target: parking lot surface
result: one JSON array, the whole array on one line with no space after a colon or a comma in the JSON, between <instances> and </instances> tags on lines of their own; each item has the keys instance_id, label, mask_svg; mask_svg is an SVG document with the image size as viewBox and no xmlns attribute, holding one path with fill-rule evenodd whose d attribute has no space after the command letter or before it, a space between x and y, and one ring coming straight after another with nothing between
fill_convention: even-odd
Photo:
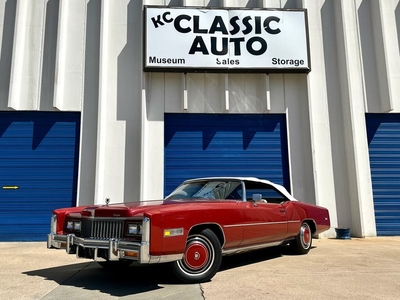
<instances>
[{"instance_id":1,"label":"parking lot surface","mask_svg":"<svg viewBox=\"0 0 400 300\"><path fill-rule=\"evenodd\" d=\"M313 240L313 247L307 255L292 255L287 247L275 247L232 256L224 257L221 269L210 282L199 284L183 284L176 280L167 265L154 265L128 268L126 272L113 272L105 270L93 261L77 258L73 255L67 255L64 250L47 249L45 242L19 243L0 243L0 299L151 299L175 299L206 300L264 299L400 299L400 237L380 237L348 240L330 239Z\"/></svg>"}]
</instances>

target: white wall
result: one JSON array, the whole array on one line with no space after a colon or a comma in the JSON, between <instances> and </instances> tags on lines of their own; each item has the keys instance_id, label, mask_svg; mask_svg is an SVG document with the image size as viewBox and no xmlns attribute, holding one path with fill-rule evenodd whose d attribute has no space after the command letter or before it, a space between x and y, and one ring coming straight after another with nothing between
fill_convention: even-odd
<instances>
[{"instance_id":1,"label":"white wall","mask_svg":"<svg viewBox=\"0 0 400 300\"><path fill-rule=\"evenodd\" d=\"M242 0L84 0L0 0L0 110L82 111L82 118L78 194L78 204L103 203L106 197L116 202L159 198L163 196L164 174L164 112L199 113L285 113L287 117L291 183L294 196L305 201L328 207L331 214L332 226L350 226L355 236L376 236L365 120L365 112L400 112L400 7L399 0ZM308 74L214 74L142 73L142 4L262 8L306 8L308 12L311 62L312 71ZM323 236L334 236L333 228Z\"/></svg>"}]
</instances>

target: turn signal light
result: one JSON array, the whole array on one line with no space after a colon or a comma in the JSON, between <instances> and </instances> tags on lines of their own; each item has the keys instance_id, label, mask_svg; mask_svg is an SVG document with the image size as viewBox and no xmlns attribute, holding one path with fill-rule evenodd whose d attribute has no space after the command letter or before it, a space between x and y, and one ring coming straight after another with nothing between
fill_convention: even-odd
<instances>
[{"instance_id":1,"label":"turn signal light","mask_svg":"<svg viewBox=\"0 0 400 300\"><path fill-rule=\"evenodd\" d=\"M177 228L173 229L165 229L164 232L164 237L168 237L179 236L183 235L183 231L184 232L183 228Z\"/></svg>"},{"instance_id":2,"label":"turn signal light","mask_svg":"<svg viewBox=\"0 0 400 300\"><path fill-rule=\"evenodd\" d=\"M134 257L138 258L136 257L140 257L139 256L138 252L129 251L125 251L124 254L124 256Z\"/></svg>"}]
</instances>

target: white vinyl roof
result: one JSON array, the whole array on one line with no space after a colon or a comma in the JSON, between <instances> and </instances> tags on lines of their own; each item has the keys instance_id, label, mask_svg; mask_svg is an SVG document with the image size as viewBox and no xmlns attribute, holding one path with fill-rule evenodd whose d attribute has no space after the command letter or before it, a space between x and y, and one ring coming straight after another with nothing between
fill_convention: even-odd
<instances>
[{"instance_id":1,"label":"white vinyl roof","mask_svg":"<svg viewBox=\"0 0 400 300\"><path fill-rule=\"evenodd\" d=\"M290 200L293 201L297 201L283 186L264 179L260 179L255 177L206 177L202 178L195 178L187 180L184 181L187 182L202 180L232 180L249 181L267 184L274 187L275 188L284 195Z\"/></svg>"}]
</instances>

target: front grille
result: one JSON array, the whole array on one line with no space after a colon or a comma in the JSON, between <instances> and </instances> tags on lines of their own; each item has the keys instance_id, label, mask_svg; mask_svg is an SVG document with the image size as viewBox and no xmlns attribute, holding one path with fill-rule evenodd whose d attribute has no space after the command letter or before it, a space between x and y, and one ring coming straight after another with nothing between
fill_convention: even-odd
<instances>
[{"instance_id":1,"label":"front grille","mask_svg":"<svg viewBox=\"0 0 400 300\"><path fill-rule=\"evenodd\" d=\"M94 220L92 226L90 237L93 238L120 238L123 236L124 230L124 221L122 220Z\"/></svg>"}]
</instances>

